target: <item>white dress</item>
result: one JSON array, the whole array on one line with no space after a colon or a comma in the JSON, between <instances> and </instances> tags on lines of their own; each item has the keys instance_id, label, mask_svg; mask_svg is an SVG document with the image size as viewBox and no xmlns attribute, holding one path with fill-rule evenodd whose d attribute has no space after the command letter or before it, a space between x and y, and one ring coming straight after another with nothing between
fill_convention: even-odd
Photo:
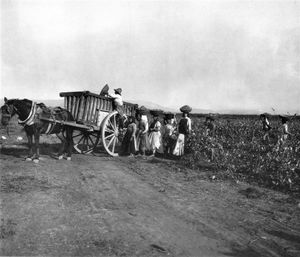
<instances>
[{"instance_id":1,"label":"white dress","mask_svg":"<svg viewBox=\"0 0 300 257\"><path fill-rule=\"evenodd\" d=\"M156 150L159 152L162 152L162 146L161 133L160 128L161 130L161 123L158 121L156 121L154 128L155 129L158 131L151 131L149 135L149 140L151 148L153 151Z\"/></svg>"}]
</instances>

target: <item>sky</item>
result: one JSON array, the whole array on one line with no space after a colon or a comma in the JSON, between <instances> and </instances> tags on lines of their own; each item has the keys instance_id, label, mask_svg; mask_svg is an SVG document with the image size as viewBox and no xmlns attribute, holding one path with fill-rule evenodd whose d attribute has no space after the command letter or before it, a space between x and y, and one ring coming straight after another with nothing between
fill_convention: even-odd
<instances>
[{"instance_id":1,"label":"sky","mask_svg":"<svg viewBox=\"0 0 300 257\"><path fill-rule=\"evenodd\" d=\"M219 111L235 111L272 112L272 107L277 113L296 112L300 113L300 0L292 1L152 1L145 0L133 1L59 0L1 0L1 98L59 99L59 92L88 90L97 94L106 83L113 89L122 87L124 100L153 102L163 106L176 108L188 103L191 107Z\"/></svg>"}]
</instances>

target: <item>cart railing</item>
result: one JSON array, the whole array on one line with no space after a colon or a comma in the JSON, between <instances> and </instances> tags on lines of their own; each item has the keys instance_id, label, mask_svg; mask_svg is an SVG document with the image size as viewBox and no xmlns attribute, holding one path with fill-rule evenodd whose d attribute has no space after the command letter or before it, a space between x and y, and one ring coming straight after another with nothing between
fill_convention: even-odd
<instances>
[{"instance_id":1,"label":"cart railing","mask_svg":"<svg viewBox=\"0 0 300 257\"><path fill-rule=\"evenodd\" d=\"M103 119L107 114L113 111L112 102L112 98L107 97L98 95L87 91L78 91L74 92L61 92L59 96L64 97L64 108L71 112L75 120L80 123L89 125L100 126ZM125 101L123 105L124 113L127 115L134 115L138 105L126 102Z\"/></svg>"}]
</instances>

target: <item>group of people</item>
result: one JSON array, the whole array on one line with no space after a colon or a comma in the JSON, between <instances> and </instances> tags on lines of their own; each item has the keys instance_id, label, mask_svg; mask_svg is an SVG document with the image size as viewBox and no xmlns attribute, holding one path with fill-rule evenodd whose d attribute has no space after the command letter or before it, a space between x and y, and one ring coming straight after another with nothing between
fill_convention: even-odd
<instances>
[{"instance_id":1,"label":"group of people","mask_svg":"<svg viewBox=\"0 0 300 257\"><path fill-rule=\"evenodd\" d=\"M289 132L288 125L289 118L285 116L279 115L279 116L281 120L281 126L279 130L280 130L281 134L279 138L277 143L280 145L283 145L286 141L288 138L288 136L291 136L291 133ZM260 115L262 122L262 128L264 132L263 139L265 142L269 142L270 140L270 133L272 129L272 127L269 120L269 115L265 113Z\"/></svg>"},{"instance_id":2,"label":"group of people","mask_svg":"<svg viewBox=\"0 0 300 257\"><path fill-rule=\"evenodd\" d=\"M149 124L147 113L149 111L143 106L138 109L135 116L129 116L127 123L127 130L122 142L122 154L132 156L139 154L143 156L150 152L153 156L157 153L168 155L181 156L184 154L184 147L187 136L191 133L191 119L189 118L189 114L192 110L191 106L186 105L181 107L182 117L178 123L177 122L174 113L164 113L159 110L149 110L154 120ZM121 97L122 89L120 88L114 89L114 94L108 94L108 85L105 85L100 94L110 96L113 100L113 109L118 111L120 119L119 118L120 127L123 128L124 117L122 108L123 104L122 95ZM279 144L284 144L290 134L287 123L290 119L285 116L279 116L282 122L281 135L278 141ZM264 130L263 141L270 141L270 132L272 128L267 114L261 114L263 132ZM206 127L205 132L206 136L215 137L215 125L213 116L208 116L205 123ZM163 122L159 121L159 117L163 117Z\"/></svg>"},{"instance_id":3,"label":"group of people","mask_svg":"<svg viewBox=\"0 0 300 257\"><path fill-rule=\"evenodd\" d=\"M137 109L135 116L130 116L128 119L128 126L122 142L122 147L121 154L126 155L133 156L137 154L144 156L149 153L153 156L158 153L159 154L179 156L184 155L184 146L186 137L191 133L191 120L189 117L189 113L191 112L192 108L186 105L180 109L182 113L182 117L178 123L177 122L174 113L164 113L160 110L151 110L149 111L143 106ZM152 122L149 124L147 113L152 114ZM163 122L159 121L162 116Z\"/></svg>"},{"instance_id":4,"label":"group of people","mask_svg":"<svg viewBox=\"0 0 300 257\"><path fill-rule=\"evenodd\" d=\"M113 99L113 110L118 111L118 122L121 129L125 126L127 127L126 132L122 141L121 154L126 155L133 156L137 154L144 156L149 153L153 156L157 153L169 155L180 156L184 154L184 145L187 137L191 132L191 119L189 118L189 114L193 109L187 105L181 107L182 117L178 123L177 122L174 113L164 113L160 110L151 110L149 111L143 106L136 110L136 115L128 117L125 125L124 120L122 93L122 89L120 88L114 89L114 93L108 93L109 88L106 84L102 90L101 89L100 95L107 96ZM147 113L152 115L153 119L151 123L149 124ZM161 122L159 117L163 116L163 122Z\"/></svg>"}]
</instances>

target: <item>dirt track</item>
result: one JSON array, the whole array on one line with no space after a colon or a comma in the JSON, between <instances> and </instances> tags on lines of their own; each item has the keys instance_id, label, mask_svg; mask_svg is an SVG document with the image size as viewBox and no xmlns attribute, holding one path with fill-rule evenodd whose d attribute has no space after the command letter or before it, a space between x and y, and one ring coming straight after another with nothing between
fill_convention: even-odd
<instances>
[{"instance_id":1,"label":"dirt track","mask_svg":"<svg viewBox=\"0 0 300 257\"><path fill-rule=\"evenodd\" d=\"M58 161L50 157L46 144L42 150L42 161L38 164L23 161L26 150L6 145L1 151L1 255L97 256L297 256L300 252L300 233L298 200L280 193L253 187L247 191L250 186L245 184L208 180L205 171L210 167L205 165L202 173L189 172L181 169L172 161L155 158L145 160L138 158L112 158L100 153L93 155L74 155L71 162L64 160Z\"/></svg>"}]
</instances>

